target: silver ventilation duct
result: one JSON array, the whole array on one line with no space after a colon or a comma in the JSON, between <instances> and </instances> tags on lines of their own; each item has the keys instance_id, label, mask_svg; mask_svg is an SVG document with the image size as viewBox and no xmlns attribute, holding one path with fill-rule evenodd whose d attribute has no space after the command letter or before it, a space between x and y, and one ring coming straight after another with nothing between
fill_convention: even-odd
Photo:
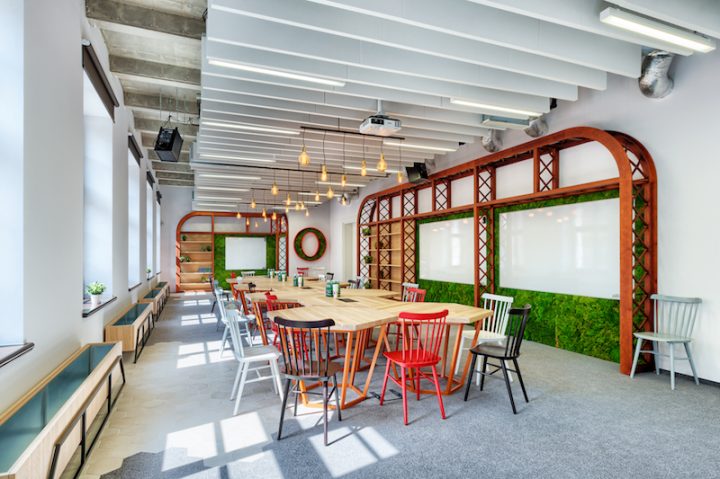
<instances>
[{"instance_id":1,"label":"silver ventilation duct","mask_svg":"<svg viewBox=\"0 0 720 479\"><path fill-rule=\"evenodd\" d=\"M659 50L656 50L649 53L644 59L642 65L642 71L638 81L640 90L646 97L656 99L663 98L673 91L674 84L673 80L668 76L668 71L671 65L674 55L668 52Z\"/></svg>"},{"instance_id":2,"label":"silver ventilation duct","mask_svg":"<svg viewBox=\"0 0 720 479\"><path fill-rule=\"evenodd\" d=\"M533 120L532 120L529 126L523 130L528 136L535 138L545 135L548 132L549 128L547 123L543 117L539 117Z\"/></svg>"},{"instance_id":3,"label":"silver ventilation duct","mask_svg":"<svg viewBox=\"0 0 720 479\"><path fill-rule=\"evenodd\" d=\"M502 143L499 130L490 130L489 135L481 137L481 144L483 148L487 151L491 153L496 152L502 149Z\"/></svg>"}]
</instances>

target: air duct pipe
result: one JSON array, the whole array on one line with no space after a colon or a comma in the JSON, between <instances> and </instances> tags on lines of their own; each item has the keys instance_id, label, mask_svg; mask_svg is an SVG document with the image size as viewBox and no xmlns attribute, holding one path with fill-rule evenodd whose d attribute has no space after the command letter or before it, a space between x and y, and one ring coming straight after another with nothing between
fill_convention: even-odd
<instances>
[{"instance_id":1,"label":"air duct pipe","mask_svg":"<svg viewBox=\"0 0 720 479\"><path fill-rule=\"evenodd\" d=\"M549 128L547 123L543 117L538 117L530 122L529 126L523 130L528 136L535 138L545 135L548 132Z\"/></svg>"},{"instance_id":2,"label":"air duct pipe","mask_svg":"<svg viewBox=\"0 0 720 479\"><path fill-rule=\"evenodd\" d=\"M659 50L656 50L649 53L644 59L642 65L642 71L638 81L640 90L646 97L656 99L663 98L672 92L674 86L674 82L668 75L668 71L671 65L674 55L668 52Z\"/></svg>"},{"instance_id":3,"label":"air duct pipe","mask_svg":"<svg viewBox=\"0 0 720 479\"><path fill-rule=\"evenodd\" d=\"M488 136L483 136L481 139L481 144L483 148L487 151L491 153L496 152L502 149L502 142L500 136L500 131L492 129Z\"/></svg>"}]
</instances>

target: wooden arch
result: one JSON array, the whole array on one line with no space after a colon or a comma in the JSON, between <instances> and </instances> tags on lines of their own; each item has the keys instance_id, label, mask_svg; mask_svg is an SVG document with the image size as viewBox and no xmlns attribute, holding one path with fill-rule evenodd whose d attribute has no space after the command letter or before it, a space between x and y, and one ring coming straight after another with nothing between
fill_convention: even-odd
<instances>
[{"instance_id":1,"label":"wooden arch","mask_svg":"<svg viewBox=\"0 0 720 479\"><path fill-rule=\"evenodd\" d=\"M401 282L416 282L416 219L473 211L475 237L475 305L479 304L482 293L495 291L494 236L494 208L601 191L619 190L620 250L620 335L620 372L629 374L632 362L633 332L653 328L650 294L657 289L657 183L655 167L651 155L637 140L623 133L587 127L578 127L568 129L431 174L428 182L419 185L403 184L369 195L361 202L357 219L357 270L377 288L398 289ZM599 143L607 149L617 163L618 177L560 188L560 151L591 142ZM525 160L533 160L533 193L498 199L496 195L496 173L498 169ZM474 196L472 203L452 206L452 182L472 175ZM390 274L392 252L371 249L371 239L378 244L392 235L400 235L400 273ZM431 211L418 213L418 193L425 188L431 188ZM377 263L361 261L372 252L377 254ZM371 236L363 235L367 228L371 230ZM393 211L393 203L399 206L399 211Z\"/></svg>"},{"instance_id":2,"label":"wooden arch","mask_svg":"<svg viewBox=\"0 0 720 479\"><path fill-rule=\"evenodd\" d=\"M181 235L207 235L210 239L208 243L214 244L214 234L251 235L258 235L251 231L250 227L244 224L236 231L215 231L215 217L234 217L238 213L228 212L192 211L179 220L176 229L176 274L175 278L177 292L200 289L209 290L210 286L198 285L188 286L182 280L183 276L182 265L188 263L181 263L180 257L183 253ZM289 246L288 239L288 219L284 213L276 213L276 220L268 219L270 226L270 232L261 234L268 236L274 235L276 239L276 250L275 269L287 271L288 267ZM209 217L211 221L210 231L183 231L183 227L188 220L197 217ZM211 252L207 252L210 258L204 262L209 263L210 269L209 275L214 274L214 246ZM242 214L243 218L262 219L262 213L249 212Z\"/></svg>"}]
</instances>

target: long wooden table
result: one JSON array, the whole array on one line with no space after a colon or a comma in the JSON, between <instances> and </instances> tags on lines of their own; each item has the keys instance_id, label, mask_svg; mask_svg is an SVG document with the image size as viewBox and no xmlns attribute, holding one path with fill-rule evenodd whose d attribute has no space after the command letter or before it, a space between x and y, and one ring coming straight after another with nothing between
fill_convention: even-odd
<instances>
[{"instance_id":1,"label":"long wooden table","mask_svg":"<svg viewBox=\"0 0 720 479\"><path fill-rule=\"evenodd\" d=\"M299 306L267 313L270 319L279 316L292 320L310 321L330 318L336 322L335 331L345 335L345 360L341 391L341 408L349 407L365 399L378 356L383 346L390 347L387 337L388 326L396 320L399 313L404 311L408 312L427 313L448 309L440 375L447 381L442 394L450 394L462 388L469 372L470 352L459 377L454 372L459 358L464 325L474 325L475 332L473 345L477 339L484 319L493 315L491 310L452 303L408 303L390 299L398 296L396 292L376 289L342 289L339 299L325 297L324 282L307 282L305 288L293 287L291 282L282 282L264 277L238 278L236 289L246 290L245 282L253 282L259 290L272 290L280 303L292 303ZM354 385L356 373L361 369L365 354L365 346L372 337L374 329L380 327L373 355L368 366L368 375L362 389ZM257 323L264 344L269 344L262 318L266 308L265 293L250 293L249 297L252 302ZM348 389L360 395L351 401L346 400ZM450 341L453 336L454 342L450 356ZM421 392L434 394L434 390L422 390Z\"/></svg>"}]
</instances>

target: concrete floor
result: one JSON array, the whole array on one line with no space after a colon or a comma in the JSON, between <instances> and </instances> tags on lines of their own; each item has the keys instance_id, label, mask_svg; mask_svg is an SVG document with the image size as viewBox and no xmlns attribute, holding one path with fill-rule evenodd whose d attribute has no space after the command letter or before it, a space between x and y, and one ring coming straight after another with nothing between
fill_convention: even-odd
<instances>
[{"instance_id":1,"label":"concrete floor","mask_svg":"<svg viewBox=\"0 0 720 479\"><path fill-rule=\"evenodd\" d=\"M207 295L177 295L172 298L137 365L127 364L127 384L82 475L87 478L371 477L397 475L420 477L720 477L720 423L717 419L720 392L715 386L697 385L681 377L675 392L670 391L668 377L642 373L634 381L619 373L615 364L526 341L520 361L531 402L525 405L518 387L515 395L520 413L513 417L503 382L489 379L482 394L473 386L467 404L458 393L444 399L448 418L441 421L434 396L409 401L411 425L403 427L401 402L391 399L381 408L374 397L343 413L342 423L332 418L329 448L323 446L320 414L315 409L302 409L298 418L287 417L283 441L275 441L281 402L268 381L247 385L239 414L233 417L229 395L237 365L229 352L219 357L220 334L216 330ZM375 376L370 391L380 391L382 369Z\"/></svg>"}]
</instances>

